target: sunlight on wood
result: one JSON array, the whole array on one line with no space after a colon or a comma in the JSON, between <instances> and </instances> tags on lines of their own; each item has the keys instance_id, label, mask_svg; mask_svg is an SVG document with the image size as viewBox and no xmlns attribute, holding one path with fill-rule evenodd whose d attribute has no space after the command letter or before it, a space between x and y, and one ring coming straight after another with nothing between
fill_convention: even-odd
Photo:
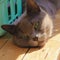
<instances>
[{"instance_id":1,"label":"sunlight on wood","mask_svg":"<svg viewBox=\"0 0 60 60\"><path fill-rule=\"evenodd\" d=\"M39 49L30 49L30 50L26 55L23 60L57 60L58 58L58 56L60 52L60 34L58 34L49 39L45 46L43 48ZM59 60L60 60L60 59L59 58Z\"/></svg>"},{"instance_id":2,"label":"sunlight on wood","mask_svg":"<svg viewBox=\"0 0 60 60\"><path fill-rule=\"evenodd\" d=\"M58 34L57 34L51 38L50 37L49 41L52 40L56 41L60 41L60 33Z\"/></svg>"},{"instance_id":3,"label":"sunlight on wood","mask_svg":"<svg viewBox=\"0 0 60 60\"><path fill-rule=\"evenodd\" d=\"M25 54L22 54L18 56L16 60L22 60ZM23 56L23 57L22 58L22 56Z\"/></svg>"}]
</instances>

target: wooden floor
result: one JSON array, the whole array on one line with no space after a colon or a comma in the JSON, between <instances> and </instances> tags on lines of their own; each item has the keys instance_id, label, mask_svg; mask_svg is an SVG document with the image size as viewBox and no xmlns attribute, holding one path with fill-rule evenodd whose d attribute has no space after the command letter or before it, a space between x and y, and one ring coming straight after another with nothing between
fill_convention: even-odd
<instances>
[{"instance_id":1,"label":"wooden floor","mask_svg":"<svg viewBox=\"0 0 60 60\"><path fill-rule=\"evenodd\" d=\"M54 33L52 38L49 39L49 40L43 48L29 48L31 49L27 48L20 48L13 44L12 41L12 36L11 36L8 34L6 34L6 36L0 38L0 60L60 60L60 20L59 11L56 18L54 21L54 25L55 25L54 29Z\"/></svg>"}]
</instances>

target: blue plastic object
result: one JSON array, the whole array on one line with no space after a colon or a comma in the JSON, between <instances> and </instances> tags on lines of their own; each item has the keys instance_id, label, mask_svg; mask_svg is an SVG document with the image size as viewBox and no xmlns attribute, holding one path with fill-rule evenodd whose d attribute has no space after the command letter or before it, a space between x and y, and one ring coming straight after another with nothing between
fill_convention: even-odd
<instances>
[{"instance_id":1,"label":"blue plastic object","mask_svg":"<svg viewBox=\"0 0 60 60\"><path fill-rule=\"evenodd\" d=\"M14 22L15 19L16 21L16 18L20 16L22 13L22 0L0 0L0 36L4 35L5 33L5 32L1 27L1 25L6 24L10 24Z\"/></svg>"}]
</instances>

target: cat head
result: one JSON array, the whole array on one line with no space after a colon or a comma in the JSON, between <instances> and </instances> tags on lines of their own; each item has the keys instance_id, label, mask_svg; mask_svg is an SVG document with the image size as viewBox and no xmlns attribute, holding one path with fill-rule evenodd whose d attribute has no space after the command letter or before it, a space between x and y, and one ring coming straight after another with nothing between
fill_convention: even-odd
<instances>
[{"instance_id":1,"label":"cat head","mask_svg":"<svg viewBox=\"0 0 60 60\"><path fill-rule=\"evenodd\" d=\"M16 25L2 25L1 27L8 32L13 35L17 35L17 32L19 32L18 30L20 29L20 34L22 32L23 33L27 33L27 35L29 31L31 33L33 29L33 27L31 23L29 23L28 18L25 19L24 17L27 17L25 16L21 19L22 20L18 22L20 23ZM26 8L27 13L26 11L27 15L27 16L31 16L32 14L32 16L38 14L40 11L40 9L38 5L35 1L36 0L26 0L27 4L26 5L27 10ZM18 26L19 26L19 27L18 28Z\"/></svg>"}]
</instances>

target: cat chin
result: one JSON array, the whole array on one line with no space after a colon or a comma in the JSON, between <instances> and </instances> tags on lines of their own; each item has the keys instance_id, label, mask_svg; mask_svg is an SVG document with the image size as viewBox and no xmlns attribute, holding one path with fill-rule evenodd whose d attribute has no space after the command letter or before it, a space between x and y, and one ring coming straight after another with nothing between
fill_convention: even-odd
<instances>
[{"instance_id":1,"label":"cat chin","mask_svg":"<svg viewBox=\"0 0 60 60\"><path fill-rule=\"evenodd\" d=\"M46 41L42 42L44 41L40 42L39 42L38 46L41 47L43 47L46 43Z\"/></svg>"},{"instance_id":2,"label":"cat chin","mask_svg":"<svg viewBox=\"0 0 60 60\"><path fill-rule=\"evenodd\" d=\"M30 42L28 42L30 46L38 46L38 41L30 40L28 41Z\"/></svg>"},{"instance_id":3,"label":"cat chin","mask_svg":"<svg viewBox=\"0 0 60 60\"><path fill-rule=\"evenodd\" d=\"M32 39L27 42L26 45L23 41L22 43L17 41L16 39L12 42L14 42L14 44L21 48L34 48L43 47L44 46L46 42L44 41L41 42L40 40L40 42L36 40L32 40ZM14 38L13 37L13 39L14 39Z\"/></svg>"}]
</instances>

